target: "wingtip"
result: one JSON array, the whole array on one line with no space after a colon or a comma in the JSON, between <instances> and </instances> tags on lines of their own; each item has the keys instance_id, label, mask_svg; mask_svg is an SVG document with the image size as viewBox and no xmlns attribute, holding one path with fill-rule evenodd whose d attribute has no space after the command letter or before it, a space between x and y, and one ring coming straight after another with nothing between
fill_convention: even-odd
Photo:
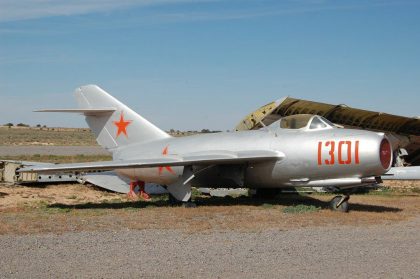
<instances>
[{"instance_id":1,"label":"wingtip","mask_svg":"<svg viewBox=\"0 0 420 279\"><path fill-rule=\"evenodd\" d=\"M99 85L95 84L85 84L87 85L82 85L77 88L76 90L85 90L90 88L101 89L101 87Z\"/></svg>"}]
</instances>

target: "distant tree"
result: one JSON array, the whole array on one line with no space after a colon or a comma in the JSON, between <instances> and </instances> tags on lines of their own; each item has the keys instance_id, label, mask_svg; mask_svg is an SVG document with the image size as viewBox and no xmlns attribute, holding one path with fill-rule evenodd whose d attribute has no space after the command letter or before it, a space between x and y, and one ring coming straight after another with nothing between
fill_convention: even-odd
<instances>
[{"instance_id":1,"label":"distant tree","mask_svg":"<svg viewBox=\"0 0 420 279\"><path fill-rule=\"evenodd\" d=\"M29 127L29 125L22 123L20 123L15 126L19 127Z\"/></svg>"},{"instance_id":2,"label":"distant tree","mask_svg":"<svg viewBox=\"0 0 420 279\"><path fill-rule=\"evenodd\" d=\"M37 128L41 128L42 127L41 124L37 124L36 126Z\"/></svg>"},{"instance_id":3,"label":"distant tree","mask_svg":"<svg viewBox=\"0 0 420 279\"><path fill-rule=\"evenodd\" d=\"M6 123L4 126L10 127L9 128L14 126L14 124L12 123Z\"/></svg>"},{"instance_id":4,"label":"distant tree","mask_svg":"<svg viewBox=\"0 0 420 279\"><path fill-rule=\"evenodd\" d=\"M203 129L202 128L201 133L210 133L212 132L208 129Z\"/></svg>"},{"instance_id":5,"label":"distant tree","mask_svg":"<svg viewBox=\"0 0 420 279\"><path fill-rule=\"evenodd\" d=\"M173 133L171 134L175 133L175 130L174 129L170 129L170 133Z\"/></svg>"}]
</instances>

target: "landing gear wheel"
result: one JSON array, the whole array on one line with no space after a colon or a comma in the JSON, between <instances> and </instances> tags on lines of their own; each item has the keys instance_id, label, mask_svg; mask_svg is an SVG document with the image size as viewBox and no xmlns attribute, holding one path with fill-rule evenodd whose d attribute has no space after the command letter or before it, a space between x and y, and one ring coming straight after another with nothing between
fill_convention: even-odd
<instances>
[{"instance_id":1,"label":"landing gear wheel","mask_svg":"<svg viewBox=\"0 0 420 279\"><path fill-rule=\"evenodd\" d=\"M349 196L336 196L331 200L330 205L331 210L335 211L344 212L348 212L349 210L349 206L348 199L349 201Z\"/></svg>"},{"instance_id":2,"label":"landing gear wheel","mask_svg":"<svg viewBox=\"0 0 420 279\"><path fill-rule=\"evenodd\" d=\"M171 206L173 206L181 204L181 202L179 201L169 193L168 196L169 197L168 201Z\"/></svg>"},{"instance_id":3,"label":"landing gear wheel","mask_svg":"<svg viewBox=\"0 0 420 279\"><path fill-rule=\"evenodd\" d=\"M169 196L169 200L168 201L171 206L181 206L185 208L195 208L198 206L195 203L190 200L186 202L183 202L178 200L169 193L168 196Z\"/></svg>"}]
</instances>

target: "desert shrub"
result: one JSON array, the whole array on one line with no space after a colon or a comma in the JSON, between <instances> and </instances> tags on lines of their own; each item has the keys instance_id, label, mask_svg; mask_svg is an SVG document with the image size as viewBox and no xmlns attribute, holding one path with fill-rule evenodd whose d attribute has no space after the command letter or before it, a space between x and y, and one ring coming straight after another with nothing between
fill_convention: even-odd
<instances>
[{"instance_id":1,"label":"desert shrub","mask_svg":"<svg viewBox=\"0 0 420 279\"><path fill-rule=\"evenodd\" d=\"M22 123L20 123L15 126L19 127L29 127L29 125Z\"/></svg>"}]
</instances>

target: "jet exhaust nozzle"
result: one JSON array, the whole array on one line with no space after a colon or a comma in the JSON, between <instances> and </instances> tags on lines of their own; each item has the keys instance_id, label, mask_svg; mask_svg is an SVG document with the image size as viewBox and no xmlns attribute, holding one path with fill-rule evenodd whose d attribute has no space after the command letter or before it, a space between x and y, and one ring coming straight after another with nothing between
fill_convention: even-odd
<instances>
[{"instance_id":1,"label":"jet exhaust nozzle","mask_svg":"<svg viewBox=\"0 0 420 279\"><path fill-rule=\"evenodd\" d=\"M382 165L383 168L388 171L391 167L392 159L392 147L388 139L384 137L381 142L379 152L380 161Z\"/></svg>"}]
</instances>

